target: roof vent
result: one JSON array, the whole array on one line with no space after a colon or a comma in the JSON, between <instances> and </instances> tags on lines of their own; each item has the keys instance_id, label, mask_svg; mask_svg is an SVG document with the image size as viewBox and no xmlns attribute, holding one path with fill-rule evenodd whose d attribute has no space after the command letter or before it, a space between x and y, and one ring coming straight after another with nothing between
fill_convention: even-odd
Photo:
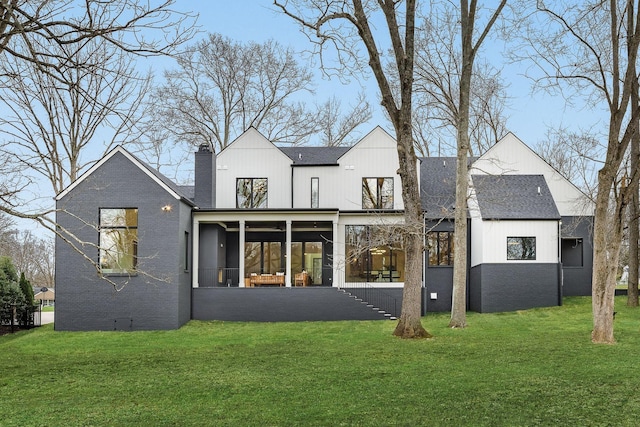
<instances>
[{"instance_id":1,"label":"roof vent","mask_svg":"<svg viewBox=\"0 0 640 427\"><path fill-rule=\"evenodd\" d=\"M302 153L298 153L298 160L302 160Z\"/></svg>"}]
</instances>

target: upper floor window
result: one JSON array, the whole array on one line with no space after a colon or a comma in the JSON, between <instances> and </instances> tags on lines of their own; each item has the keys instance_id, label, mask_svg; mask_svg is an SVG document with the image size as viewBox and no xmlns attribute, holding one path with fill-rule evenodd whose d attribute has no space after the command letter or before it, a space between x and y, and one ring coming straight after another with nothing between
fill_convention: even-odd
<instances>
[{"instance_id":1,"label":"upper floor window","mask_svg":"<svg viewBox=\"0 0 640 427\"><path fill-rule=\"evenodd\" d=\"M236 208L267 208L267 196L268 182L267 178L238 178L236 184L236 201L237 199Z\"/></svg>"},{"instance_id":2,"label":"upper floor window","mask_svg":"<svg viewBox=\"0 0 640 427\"><path fill-rule=\"evenodd\" d=\"M317 177L312 177L311 180L311 208L318 208L319 206L319 178Z\"/></svg>"},{"instance_id":3,"label":"upper floor window","mask_svg":"<svg viewBox=\"0 0 640 427\"><path fill-rule=\"evenodd\" d=\"M100 243L100 267L102 272L106 274L130 274L135 272L137 265L137 261L138 235L137 231L138 225L138 208L101 208L99 213L100 217L99 237Z\"/></svg>"},{"instance_id":4,"label":"upper floor window","mask_svg":"<svg viewBox=\"0 0 640 427\"><path fill-rule=\"evenodd\" d=\"M507 260L536 260L536 237L507 237Z\"/></svg>"},{"instance_id":5,"label":"upper floor window","mask_svg":"<svg viewBox=\"0 0 640 427\"><path fill-rule=\"evenodd\" d=\"M393 209L393 178L362 178L362 209Z\"/></svg>"}]
</instances>

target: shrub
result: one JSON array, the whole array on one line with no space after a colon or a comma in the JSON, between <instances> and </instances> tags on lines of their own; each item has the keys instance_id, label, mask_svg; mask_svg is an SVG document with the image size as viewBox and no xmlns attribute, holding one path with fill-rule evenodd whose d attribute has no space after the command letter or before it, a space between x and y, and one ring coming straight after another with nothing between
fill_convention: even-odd
<instances>
[{"instance_id":1,"label":"shrub","mask_svg":"<svg viewBox=\"0 0 640 427\"><path fill-rule=\"evenodd\" d=\"M15 306L17 318L21 326L28 326L31 315L34 311L33 295L33 291L29 283L22 273L19 282L16 269L9 257L0 257L0 323L5 324L10 324L13 316L13 306Z\"/></svg>"},{"instance_id":2,"label":"shrub","mask_svg":"<svg viewBox=\"0 0 640 427\"><path fill-rule=\"evenodd\" d=\"M13 310L12 306L16 305L16 311L20 320L22 318L27 305L22 292L20 288L16 282L7 281L0 280L0 322L3 324L7 324L11 323L11 319L13 314Z\"/></svg>"}]
</instances>

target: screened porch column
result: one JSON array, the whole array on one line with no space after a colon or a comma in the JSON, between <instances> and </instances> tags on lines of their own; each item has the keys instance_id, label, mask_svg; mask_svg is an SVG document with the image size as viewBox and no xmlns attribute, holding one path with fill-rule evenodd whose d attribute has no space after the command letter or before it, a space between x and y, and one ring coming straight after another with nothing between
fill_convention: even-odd
<instances>
[{"instance_id":1,"label":"screened porch column","mask_svg":"<svg viewBox=\"0 0 640 427\"><path fill-rule=\"evenodd\" d=\"M291 241L292 239L292 222L289 218L286 222L286 253L285 260L286 258L285 277L285 287L291 287L291 273L292 251L291 247L292 243Z\"/></svg>"},{"instance_id":2,"label":"screened porch column","mask_svg":"<svg viewBox=\"0 0 640 427\"><path fill-rule=\"evenodd\" d=\"M333 281L332 286L340 286L344 279L338 279L339 277L344 278L344 272L343 276L339 276L338 267L339 262L338 261L338 246L339 246L337 242L339 242L338 235L338 220L337 218L332 221L333 231L332 229L333 247L332 254L333 258L332 267L332 273Z\"/></svg>"},{"instance_id":3,"label":"screened porch column","mask_svg":"<svg viewBox=\"0 0 640 427\"><path fill-rule=\"evenodd\" d=\"M245 287L244 275L245 267L245 255L244 251L245 247L245 220L240 220L239 223L239 287Z\"/></svg>"}]
</instances>

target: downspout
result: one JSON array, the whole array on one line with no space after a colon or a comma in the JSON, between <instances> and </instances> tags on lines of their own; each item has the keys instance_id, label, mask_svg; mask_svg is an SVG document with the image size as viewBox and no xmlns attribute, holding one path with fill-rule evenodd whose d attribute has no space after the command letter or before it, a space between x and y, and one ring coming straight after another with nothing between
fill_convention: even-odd
<instances>
[{"instance_id":1,"label":"downspout","mask_svg":"<svg viewBox=\"0 0 640 427\"><path fill-rule=\"evenodd\" d=\"M558 223L558 300L558 306L563 306L563 271L561 255L561 245L562 239L561 234L562 224L562 220L559 220Z\"/></svg>"},{"instance_id":2,"label":"downspout","mask_svg":"<svg viewBox=\"0 0 640 427\"><path fill-rule=\"evenodd\" d=\"M294 167L292 163L291 168L291 209L295 208L294 207Z\"/></svg>"}]
</instances>

